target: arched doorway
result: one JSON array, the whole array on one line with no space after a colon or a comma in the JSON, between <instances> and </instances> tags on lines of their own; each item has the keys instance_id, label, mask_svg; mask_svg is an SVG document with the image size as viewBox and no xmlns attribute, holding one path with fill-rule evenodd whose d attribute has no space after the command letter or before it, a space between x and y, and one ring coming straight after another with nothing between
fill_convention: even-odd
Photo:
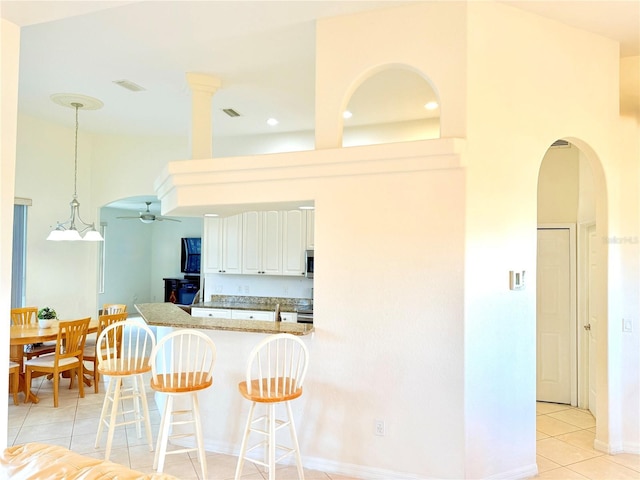
<instances>
[{"instance_id":1,"label":"arched doorway","mask_svg":"<svg viewBox=\"0 0 640 480\"><path fill-rule=\"evenodd\" d=\"M595 154L584 142L573 139L555 141L547 151L540 166L538 184L537 326L536 385L538 402L549 402L537 411L552 411L548 405L562 405L578 407L570 413L555 416L571 426L569 415L573 415L580 427L579 416L587 420L589 411L597 422L597 428L585 433L592 445L598 443L598 437L604 438L608 429L607 415L608 399L606 388L607 334L607 257L606 244L600 240L606 237L606 192L602 170ZM545 434L538 421L538 433Z\"/></svg>"}]
</instances>

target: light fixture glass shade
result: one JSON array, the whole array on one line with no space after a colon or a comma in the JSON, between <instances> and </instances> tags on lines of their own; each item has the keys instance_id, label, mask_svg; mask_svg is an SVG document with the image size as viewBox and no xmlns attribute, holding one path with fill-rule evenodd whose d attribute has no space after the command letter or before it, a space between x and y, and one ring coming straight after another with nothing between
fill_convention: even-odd
<instances>
[{"instance_id":1,"label":"light fixture glass shade","mask_svg":"<svg viewBox=\"0 0 640 480\"><path fill-rule=\"evenodd\" d=\"M46 240L55 241L60 241L64 240L64 235L65 231L57 228L50 232Z\"/></svg>"},{"instance_id":2,"label":"light fixture glass shade","mask_svg":"<svg viewBox=\"0 0 640 480\"><path fill-rule=\"evenodd\" d=\"M83 239L85 241L102 241L104 240L100 233L97 231L92 229L88 231L85 235Z\"/></svg>"},{"instance_id":3,"label":"light fixture glass shade","mask_svg":"<svg viewBox=\"0 0 640 480\"><path fill-rule=\"evenodd\" d=\"M65 230L61 232L62 234L60 240L67 241L77 241L82 240L82 238L77 230L73 229L68 229L70 230Z\"/></svg>"}]
</instances>

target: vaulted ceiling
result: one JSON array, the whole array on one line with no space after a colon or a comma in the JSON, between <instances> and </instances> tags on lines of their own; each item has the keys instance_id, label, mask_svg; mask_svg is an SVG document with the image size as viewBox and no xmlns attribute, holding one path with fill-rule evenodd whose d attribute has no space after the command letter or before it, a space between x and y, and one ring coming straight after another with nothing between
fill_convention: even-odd
<instances>
[{"instance_id":1,"label":"vaulted ceiling","mask_svg":"<svg viewBox=\"0 0 640 480\"><path fill-rule=\"evenodd\" d=\"M72 126L73 114L50 101L50 95L56 93L78 93L98 98L105 104L99 113L88 112L81 117L82 129L97 132L160 135L187 135L191 108L185 74L190 71L216 74L223 82L213 101L213 123L217 135L239 135L311 130L314 126L314 73L315 19L373 9L390 8L409 2L395 1L149 1L136 2L114 1L4 1L0 3L2 17L23 27L21 33L19 108L21 112ZM508 1L504 3L615 39L621 43L621 57L640 56L640 1ZM623 100L638 105L637 71L631 67ZM144 91L134 92L113 83L124 79L143 87ZM354 126L367 117L367 123L386 121L369 115L355 115L350 121ZM363 100L359 108L375 111L375 93ZM241 114L231 119L223 110L230 107ZM280 123L275 127L267 125L266 119L276 117ZM414 85L407 84L404 90L409 93Z\"/></svg>"}]
</instances>

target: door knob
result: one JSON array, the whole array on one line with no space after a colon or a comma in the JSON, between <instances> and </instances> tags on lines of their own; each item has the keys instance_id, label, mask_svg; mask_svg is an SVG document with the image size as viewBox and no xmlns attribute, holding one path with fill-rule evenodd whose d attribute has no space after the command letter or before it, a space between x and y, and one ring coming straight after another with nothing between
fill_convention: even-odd
<instances>
[{"instance_id":1,"label":"door knob","mask_svg":"<svg viewBox=\"0 0 640 480\"><path fill-rule=\"evenodd\" d=\"M592 330L591 329L591 325L589 324L585 324L583 328L588 331Z\"/></svg>"}]
</instances>

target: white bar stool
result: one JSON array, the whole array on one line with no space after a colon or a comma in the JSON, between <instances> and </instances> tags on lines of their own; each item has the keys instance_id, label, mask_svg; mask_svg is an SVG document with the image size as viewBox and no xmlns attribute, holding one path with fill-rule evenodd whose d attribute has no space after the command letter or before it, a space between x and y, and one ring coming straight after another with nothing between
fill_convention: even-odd
<instances>
[{"instance_id":1,"label":"white bar stool","mask_svg":"<svg viewBox=\"0 0 640 480\"><path fill-rule=\"evenodd\" d=\"M162 473L166 455L197 451L203 479L208 478L197 392L211 387L213 383L212 373L216 359L216 347L210 337L199 331L191 329L176 330L159 341L151 356L152 373L151 388L158 392L167 394L158 437L153 468ZM197 447L167 450L168 440L195 436ZM191 408L184 410L174 410L174 400L175 396L189 396ZM193 424L193 432L187 433L174 431L172 427ZM183 419L185 415L190 415L188 419Z\"/></svg>"},{"instance_id":2,"label":"white bar stool","mask_svg":"<svg viewBox=\"0 0 640 480\"><path fill-rule=\"evenodd\" d=\"M155 337L150 328L136 320L127 320L114 323L104 328L98 337L96 343L96 359L99 373L109 377L109 383L105 396L95 443L95 448L99 447L101 434L104 426L108 426L107 445L105 455L105 460L109 460L115 427L136 424L138 438L142 438L141 425L144 421L149 450L153 451L153 442L143 375L151 370L149 357L155 345ZM132 410L124 410L123 400L133 400ZM132 378L132 386L126 387L123 381L128 378ZM133 418L128 421L125 417L133 412ZM121 422L117 420L120 415L124 418ZM139 409L142 402L142 411Z\"/></svg>"},{"instance_id":3,"label":"white bar stool","mask_svg":"<svg viewBox=\"0 0 640 480\"><path fill-rule=\"evenodd\" d=\"M242 442L235 475L236 480L240 478L246 460L268 469L269 480L275 480L275 464L291 454L295 454L299 480L304 480L304 475L300 452L290 402L302 395L302 388L308 365L308 349L299 337L289 334L275 334L266 338L253 349L249 356L246 371L246 381L239 383L239 390L243 397L252 402ZM279 429L288 426L293 447L278 445L276 441L276 433ZM275 409L278 403L285 403L288 418L285 420L277 419ZM264 461L247 456L250 451L264 447ZM257 403L266 404L266 414L254 419L254 411ZM259 443L247 448L251 432L264 437ZM284 452L276 458L276 450Z\"/></svg>"}]
</instances>

